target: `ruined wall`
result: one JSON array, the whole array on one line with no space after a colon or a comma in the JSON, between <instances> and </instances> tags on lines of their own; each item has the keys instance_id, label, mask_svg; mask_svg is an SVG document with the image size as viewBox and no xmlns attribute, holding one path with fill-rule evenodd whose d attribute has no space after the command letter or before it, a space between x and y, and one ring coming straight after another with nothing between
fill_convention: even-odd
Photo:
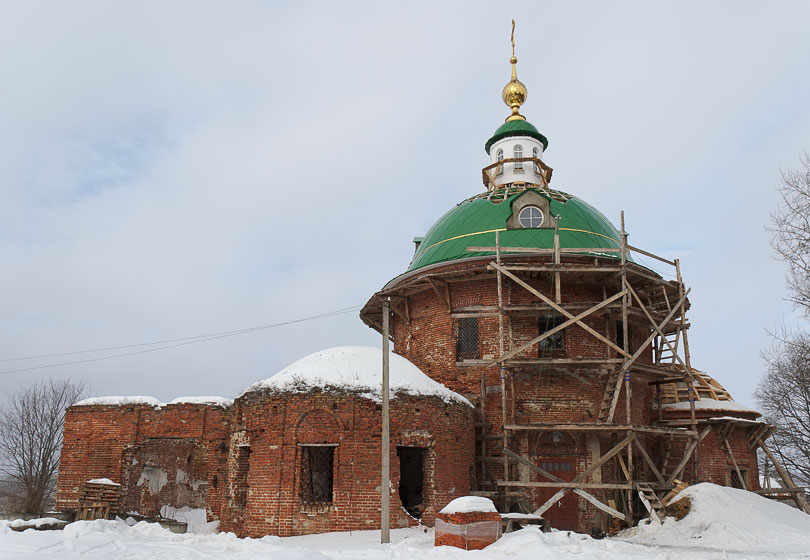
<instances>
[{"instance_id":1,"label":"ruined wall","mask_svg":"<svg viewBox=\"0 0 810 560\"><path fill-rule=\"evenodd\" d=\"M227 458L224 445L229 428L229 412L218 406L195 404L170 404L158 408L145 404L115 406L111 405L76 406L69 408L66 415L64 443L61 458L55 509L62 511L74 510L77 506L83 484L89 479L108 478L121 485L120 512L134 511L147 516L156 516L163 505L205 507L209 521L219 518L223 493L219 480Z\"/></svg>"},{"instance_id":2,"label":"ruined wall","mask_svg":"<svg viewBox=\"0 0 810 560\"><path fill-rule=\"evenodd\" d=\"M380 528L380 447L381 407L373 401L351 394L313 392L306 394L253 392L240 397L235 404L235 427L229 446L228 479L228 512L223 516L221 528L241 536L288 535ZM419 397L403 395L391 400L391 526L395 528L416 524L401 507L398 492L400 484L400 461L396 446L423 447L422 523L431 524L435 513L450 501L469 492L474 456L473 412L469 406L457 403L445 403L435 397ZM306 481L305 453L319 445L329 447L333 455L331 503L307 504L304 498Z\"/></svg>"}]
</instances>

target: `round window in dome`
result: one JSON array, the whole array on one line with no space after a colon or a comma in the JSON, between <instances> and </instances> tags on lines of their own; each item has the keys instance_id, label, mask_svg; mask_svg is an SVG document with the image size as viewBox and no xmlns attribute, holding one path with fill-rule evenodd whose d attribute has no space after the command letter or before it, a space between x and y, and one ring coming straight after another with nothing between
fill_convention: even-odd
<instances>
[{"instance_id":1,"label":"round window in dome","mask_svg":"<svg viewBox=\"0 0 810 560\"><path fill-rule=\"evenodd\" d=\"M544 218L543 212L537 206L527 206L520 210L518 217L521 226L525 228L538 228L543 224Z\"/></svg>"}]
</instances>

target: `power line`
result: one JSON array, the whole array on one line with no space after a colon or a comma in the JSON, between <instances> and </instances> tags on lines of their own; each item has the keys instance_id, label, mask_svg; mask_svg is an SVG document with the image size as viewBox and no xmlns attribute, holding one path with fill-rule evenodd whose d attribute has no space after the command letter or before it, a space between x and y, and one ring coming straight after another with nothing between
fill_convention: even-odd
<instances>
[{"instance_id":1,"label":"power line","mask_svg":"<svg viewBox=\"0 0 810 560\"><path fill-rule=\"evenodd\" d=\"M103 348L52 354L46 354L35 356L0 360L0 362L6 362L65 356L116 350L163 344L164 346L94 358L1 371L0 374L15 373L62 366L94 362L147 353L230 337L312 320L350 313L362 307L358 305L307 317L282 322L243 329L181 338Z\"/></svg>"}]
</instances>

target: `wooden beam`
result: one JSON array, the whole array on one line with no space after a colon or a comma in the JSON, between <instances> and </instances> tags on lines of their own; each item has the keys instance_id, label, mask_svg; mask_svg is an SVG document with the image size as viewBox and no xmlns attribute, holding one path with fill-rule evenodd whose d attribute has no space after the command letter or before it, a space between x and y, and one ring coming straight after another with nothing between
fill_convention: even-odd
<instances>
[{"instance_id":1,"label":"wooden beam","mask_svg":"<svg viewBox=\"0 0 810 560\"><path fill-rule=\"evenodd\" d=\"M635 440L635 445L640 452L645 461L661 484L667 484L666 480L654 463L647 452L639 439Z\"/></svg>"},{"instance_id":2,"label":"wooden beam","mask_svg":"<svg viewBox=\"0 0 810 560\"><path fill-rule=\"evenodd\" d=\"M572 317L566 321L515 349L503 355L497 360L493 361L488 365L493 366L502 363L530 347L575 323L579 323L584 318L590 315L622 297L628 292L624 289L623 291L577 315ZM625 356L629 357L628 353L624 352Z\"/></svg>"},{"instance_id":3,"label":"wooden beam","mask_svg":"<svg viewBox=\"0 0 810 560\"><path fill-rule=\"evenodd\" d=\"M510 481L498 480L496 482L498 486L509 487L546 488L565 488L570 490L581 489L633 489L632 483L599 483L564 481L541 482L525 481Z\"/></svg>"},{"instance_id":4,"label":"wooden beam","mask_svg":"<svg viewBox=\"0 0 810 560\"><path fill-rule=\"evenodd\" d=\"M742 485L744 490L748 490L744 477L743 477L735 458L731 447L727 439L724 439L723 442L731 460L734 468L739 479Z\"/></svg>"},{"instance_id":5,"label":"wooden beam","mask_svg":"<svg viewBox=\"0 0 810 560\"><path fill-rule=\"evenodd\" d=\"M707 426L700 434L697 438L694 439L687 447L681 460L676 467L674 471L667 480L667 484L673 484L675 480L686 465L692 454L699 444L711 430L712 426Z\"/></svg>"},{"instance_id":6,"label":"wooden beam","mask_svg":"<svg viewBox=\"0 0 810 560\"><path fill-rule=\"evenodd\" d=\"M638 303L641 309L663 342L667 345L673 356L683 367L693 382L694 379L690 370L678 354L676 349L669 341L661 329L650 315L645 306L633 288L625 281L625 288Z\"/></svg>"},{"instance_id":7,"label":"wooden beam","mask_svg":"<svg viewBox=\"0 0 810 560\"><path fill-rule=\"evenodd\" d=\"M530 431L559 431L582 432L630 432L687 437L698 437L697 433L693 431L675 428L652 426L626 425L610 424L600 424L592 423L566 424L559 423L517 424L507 424L504 428L508 430L519 431L523 430Z\"/></svg>"},{"instance_id":8,"label":"wooden beam","mask_svg":"<svg viewBox=\"0 0 810 560\"><path fill-rule=\"evenodd\" d=\"M443 281L430 276L429 275L426 279L431 286L444 304L447 307L448 311L452 311L450 302L449 297L449 293L447 293L447 299L437 283L444 287L445 291L447 291L447 284Z\"/></svg>"},{"instance_id":9,"label":"wooden beam","mask_svg":"<svg viewBox=\"0 0 810 560\"><path fill-rule=\"evenodd\" d=\"M525 466L536 473L549 479L558 482L564 482L562 479L542 469L524 457L507 449L503 449L503 453L517 462ZM613 516L625 520L625 516L616 510L603 503L587 492L580 488L573 489L573 492L607 513Z\"/></svg>"},{"instance_id":10,"label":"wooden beam","mask_svg":"<svg viewBox=\"0 0 810 560\"><path fill-rule=\"evenodd\" d=\"M572 320L575 316L545 296L540 292L518 277L496 263L490 263L490 267L498 269L505 275L510 278L547 304L563 315ZM611 347L622 355L628 354L621 348L589 326L580 320L576 324L598 339Z\"/></svg>"},{"instance_id":11,"label":"wooden beam","mask_svg":"<svg viewBox=\"0 0 810 560\"><path fill-rule=\"evenodd\" d=\"M675 262L663 258L651 253L630 245L628 245L627 248L632 251L649 257L660 261L675 267Z\"/></svg>"},{"instance_id":12,"label":"wooden beam","mask_svg":"<svg viewBox=\"0 0 810 560\"><path fill-rule=\"evenodd\" d=\"M772 462L785 486L792 489L797 487L789 474L777 460L769 448L761 439L758 439L758 445ZM798 508L808 514L810 514L810 506L804 493L794 493L793 495L796 504Z\"/></svg>"},{"instance_id":13,"label":"wooden beam","mask_svg":"<svg viewBox=\"0 0 810 560\"><path fill-rule=\"evenodd\" d=\"M501 252L521 253L532 254L547 254L551 255L555 254L555 249L520 247L507 247L501 246ZM616 253L622 250L618 248L560 248L559 252L562 254L569 253ZM495 247L470 246L465 248L467 252L495 252Z\"/></svg>"},{"instance_id":14,"label":"wooden beam","mask_svg":"<svg viewBox=\"0 0 810 560\"><path fill-rule=\"evenodd\" d=\"M637 437L634 433L629 433L627 437L615 446L587 469L575 478L573 482L583 482L591 473L600 468L605 463L619 453ZM534 512L535 515L541 515L554 504L558 502L570 489L568 488L562 488L544 503L539 509Z\"/></svg>"},{"instance_id":15,"label":"wooden beam","mask_svg":"<svg viewBox=\"0 0 810 560\"><path fill-rule=\"evenodd\" d=\"M640 346L630 359L622 366L621 370L625 371L631 366L647 347L652 339L656 336L657 332L653 331L648 337ZM612 422L614 412L618 401L619 391L623 376L619 375L614 390L614 394L609 413L605 423ZM661 326L666 325L675 314L686 299L690 290L687 290L676 305L668 314L661 324Z\"/></svg>"}]
</instances>

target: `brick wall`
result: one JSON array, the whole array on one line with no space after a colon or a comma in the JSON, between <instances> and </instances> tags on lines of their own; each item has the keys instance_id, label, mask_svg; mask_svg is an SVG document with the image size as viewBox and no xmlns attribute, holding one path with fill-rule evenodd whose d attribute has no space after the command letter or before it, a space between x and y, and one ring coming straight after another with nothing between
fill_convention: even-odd
<instances>
[{"instance_id":1,"label":"brick wall","mask_svg":"<svg viewBox=\"0 0 810 560\"><path fill-rule=\"evenodd\" d=\"M356 395L337 392L307 394L254 392L237 399L234 410L235 425L230 444L228 467L228 507L220 528L242 536L287 535L380 528L380 441L381 407L373 401ZM423 447L424 503L422 522L431 525L436 512L453 499L469 492L474 449L473 411L468 405L442 402L439 398L401 395L391 401L391 501L390 521L393 528L414 525L416 521L402 510L397 492L400 480L397 446ZM302 504L303 446L331 444L334 455L332 503L318 506ZM240 469L240 456L250 463L245 477ZM240 503L239 492L246 492L248 498Z\"/></svg>"},{"instance_id":2,"label":"brick wall","mask_svg":"<svg viewBox=\"0 0 810 560\"><path fill-rule=\"evenodd\" d=\"M217 476L223 469L226 456L221 449L229 429L229 413L220 407L200 404L171 404L157 409L147 405L103 406L72 406L67 411L56 498L56 509L62 511L76 510L84 481L96 478L108 478L121 485L120 512L134 511L147 516L157 515L162 505L206 507L209 520L219 518L223 492Z\"/></svg>"}]
</instances>

